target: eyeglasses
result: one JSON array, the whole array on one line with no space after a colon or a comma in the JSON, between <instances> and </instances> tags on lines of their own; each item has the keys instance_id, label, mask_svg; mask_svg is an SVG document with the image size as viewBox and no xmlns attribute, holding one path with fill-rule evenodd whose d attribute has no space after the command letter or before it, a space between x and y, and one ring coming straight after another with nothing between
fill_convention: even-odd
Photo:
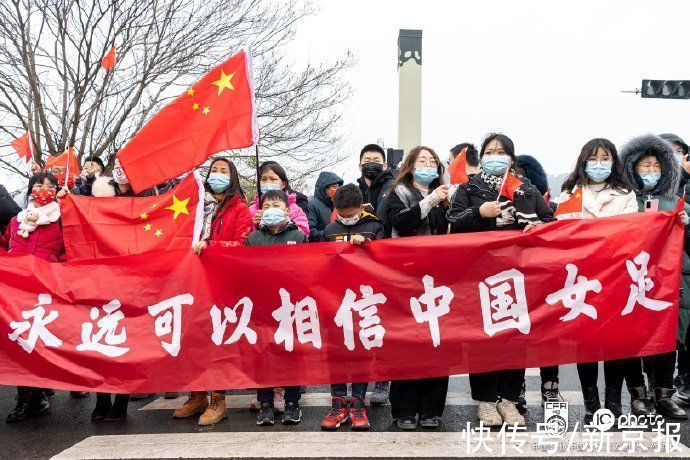
<instances>
[{"instance_id":1,"label":"eyeglasses","mask_svg":"<svg viewBox=\"0 0 690 460\"><path fill-rule=\"evenodd\" d=\"M429 167L437 167L438 165L437 161L434 159L426 159L420 158L416 160L415 164L416 166Z\"/></svg>"},{"instance_id":2,"label":"eyeglasses","mask_svg":"<svg viewBox=\"0 0 690 460\"><path fill-rule=\"evenodd\" d=\"M50 190L56 190L56 186L52 185L48 185L37 184L33 185L32 190L43 190L41 189Z\"/></svg>"}]
</instances>

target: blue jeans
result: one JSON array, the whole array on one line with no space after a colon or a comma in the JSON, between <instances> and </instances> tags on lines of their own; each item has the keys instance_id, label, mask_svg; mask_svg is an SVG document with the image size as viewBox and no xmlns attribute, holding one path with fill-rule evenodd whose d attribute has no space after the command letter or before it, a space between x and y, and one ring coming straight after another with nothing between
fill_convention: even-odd
<instances>
[{"instance_id":1,"label":"blue jeans","mask_svg":"<svg viewBox=\"0 0 690 460\"><path fill-rule=\"evenodd\" d=\"M352 393L352 397L359 399L364 400L368 386L368 382L364 382L360 383L351 383ZM347 384L343 383L339 384L331 384L331 395L334 397L340 397L344 398L347 397Z\"/></svg>"},{"instance_id":2,"label":"blue jeans","mask_svg":"<svg viewBox=\"0 0 690 460\"><path fill-rule=\"evenodd\" d=\"M286 402L299 402L301 395L299 386L286 386L288 387L283 387L285 391L284 394L284 398ZM263 388L257 389L257 398L260 403L265 403L274 401L274 387L269 388Z\"/></svg>"}]
</instances>

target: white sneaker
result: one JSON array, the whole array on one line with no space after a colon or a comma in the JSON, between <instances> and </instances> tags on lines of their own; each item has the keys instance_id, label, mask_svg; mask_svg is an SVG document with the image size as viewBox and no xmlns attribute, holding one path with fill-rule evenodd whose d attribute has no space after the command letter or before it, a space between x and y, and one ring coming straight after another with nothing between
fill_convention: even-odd
<instances>
[{"instance_id":1,"label":"white sneaker","mask_svg":"<svg viewBox=\"0 0 690 460\"><path fill-rule=\"evenodd\" d=\"M486 402L479 402L478 406L477 415L479 421L483 422L483 425L489 427L497 427L502 425L503 421L497 410L496 403Z\"/></svg>"},{"instance_id":2,"label":"white sneaker","mask_svg":"<svg viewBox=\"0 0 690 460\"><path fill-rule=\"evenodd\" d=\"M523 416L518 412L516 405L518 403L507 400L501 400L496 406L497 411L502 418L504 423L510 426L525 426L525 420Z\"/></svg>"},{"instance_id":3,"label":"white sneaker","mask_svg":"<svg viewBox=\"0 0 690 460\"><path fill-rule=\"evenodd\" d=\"M284 388L274 388L274 414L283 414L285 411Z\"/></svg>"}]
</instances>

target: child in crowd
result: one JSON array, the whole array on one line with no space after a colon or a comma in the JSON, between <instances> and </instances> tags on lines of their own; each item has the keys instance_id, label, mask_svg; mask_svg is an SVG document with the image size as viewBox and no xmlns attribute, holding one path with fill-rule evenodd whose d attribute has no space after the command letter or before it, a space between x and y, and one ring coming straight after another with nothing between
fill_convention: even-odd
<instances>
[{"instance_id":1,"label":"child in crowd","mask_svg":"<svg viewBox=\"0 0 690 460\"><path fill-rule=\"evenodd\" d=\"M384 226L379 218L363 209L363 196L358 186L351 184L347 184L336 191L333 198L334 207L337 213L337 219L325 227L323 234L324 240L330 242L348 242L359 245L365 242L383 238L384 232ZM353 430L368 430L370 426L366 413L364 401L368 384L367 382L351 383L352 399L347 401L347 387L345 383L331 384L332 407L321 424L323 430L335 430L349 420Z\"/></svg>"},{"instance_id":2,"label":"child in crowd","mask_svg":"<svg viewBox=\"0 0 690 460\"><path fill-rule=\"evenodd\" d=\"M289 202L286 193L281 190L270 190L262 194L261 201L262 214L258 230L253 231L246 240L246 246L256 246L307 243L308 238L289 217ZM289 386L284 388L285 409L282 420L282 424L296 424L300 422L302 413L299 404L300 396L300 386ZM274 388L262 388L257 390L257 398L260 404L260 409L257 418L257 425L273 425L275 408L274 403Z\"/></svg>"}]
</instances>

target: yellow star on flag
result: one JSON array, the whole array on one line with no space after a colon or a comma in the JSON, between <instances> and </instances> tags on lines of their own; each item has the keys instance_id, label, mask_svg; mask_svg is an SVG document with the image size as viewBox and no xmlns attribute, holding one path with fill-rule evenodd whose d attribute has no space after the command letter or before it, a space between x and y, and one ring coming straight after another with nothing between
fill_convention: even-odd
<instances>
[{"instance_id":1,"label":"yellow star on flag","mask_svg":"<svg viewBox=\"0 0 690 460\"><path fill-rule=\"evenodd\" d=\"M220 96L225 88L228 88L234 91L234 87L231 82L234 75L234 73L227 75L222 69L220 79L213 82L210 84L218 86L218 96Z\"/></svg>"},{"instance_id":2,"label":"yellow star on flag","mask_svg":"<svg viewBox=\"0 0 690 460\"><path fill-rule=\"evenodd\" d=\"M148 214L146 213L142 213L141 215L140 213L140 217L143 221L144 220L148 218Z\"/></svg>"},{"instance_id":3,"label":"yellow star on flag","mask_svg":"<svg viewBox=\"0 0 690 460\"><path fill-rule=\"evenodd\" d=\"M195 92L193 88L189 88L187 91L187 93L189 96L193 96Z\"/></svg>"},{"instance_id":4,"label":"yellow star on flag","mask_svg":"<svg viewBox=\"0 0 690 460\"><path fill-rule=\"evenodd\" d=\"M164 234L163 233L161 229L157 229L154 234L156 237L160 237Z\"/></svg>"},{"instance_id":5,"label":"yellow star on flag","mask_svg":"<svg viewBox=\"0 0 690 460\"><path fill-rule=\"evenodd\" d=\"M158 205L155 203L153 203L150 208L152 209L156 209L154 208Z\"/></svg>"},{"instance_id":6,"label":"yellow star on flag","mask_svg":"<svg viewBox=\"0 0 690 460\"><path fill-rule=\"evenodd\" d=\"M146 231L150 231L151 229L151 224L148 224L144 225L145 232Z\"/></svg>"},{"instance_id":7,"label":"yellow star on flag","mask_svg":"<svg viewBox=\"0 0 690 460\"><path fill-rule=\"evenodd\" d=\"M195 102L192 107L194 111L195 110L198 110L199 108L199 103L197 103Z\"/></svg>"},{"instance_id":8,"label":"yellow star on flag","mask_svg":"<svg viewBox=\"0 0 690 460\"><path fill-rule=\"evenodd\" d=\"M203 110L202 109L202 113L205 115L208 115L210 112L210 108L209 106L205 106Z\"/></svg>"},{"instance_id":9,"label":"yellow star on flag","mask_svg":"<svg viewBox=\"0 0 690 460\"><path fill-rule=\"evenodd\" d=\"M173 195L173 204L170 206L165 208L166 210L170 210L174 212L174 219L176 219L180 214L184 214L189 215L189 210L187 209L187 205L190 199L191 198L187 198L183 200L179 200L176 196Z\"/></svg>"}]
</instances>

